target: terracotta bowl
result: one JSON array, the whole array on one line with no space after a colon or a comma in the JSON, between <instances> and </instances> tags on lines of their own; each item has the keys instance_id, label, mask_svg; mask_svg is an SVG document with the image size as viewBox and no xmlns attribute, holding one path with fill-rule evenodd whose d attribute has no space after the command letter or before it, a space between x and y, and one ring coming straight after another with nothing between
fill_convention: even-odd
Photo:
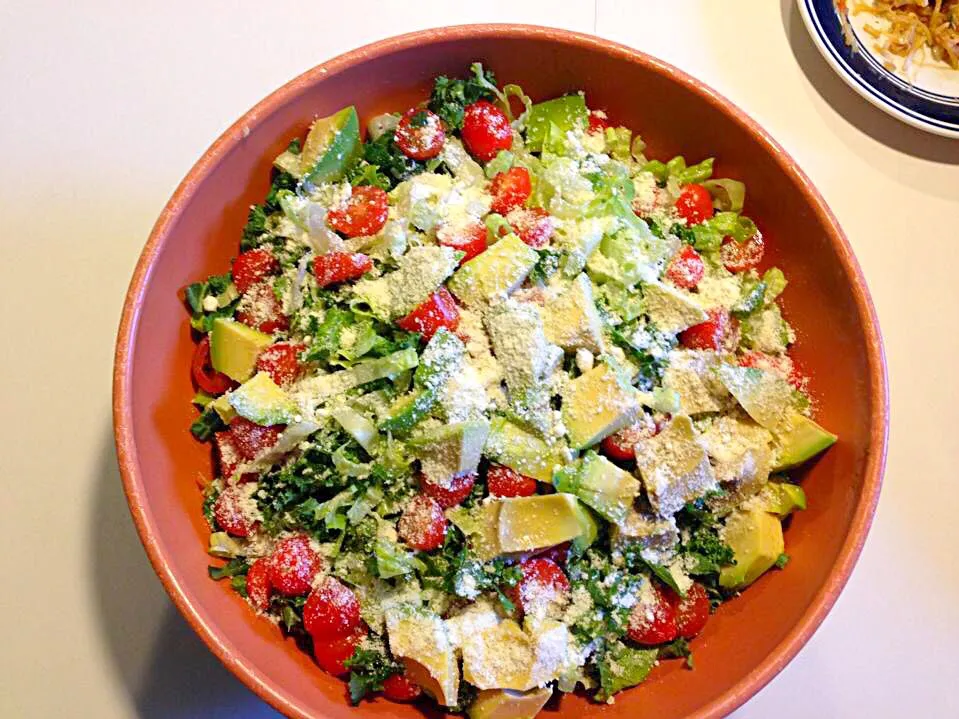
<instances>
[{"instance_id":1,"label":"terracotta bowl","mask_svg":"<svg viewBox=\"0 0 959 719\"><path fill-rule=\"evenodd\" d=\"M206 537L197 478L212 473L209 446L195 442L187 430L193 417L189 368L192 346L188 321L177 292L188 283L224 269L236 253L248 206L265 198L272 158L295 136L303 136L312 118L354 103L365 118L386 110L400 110L426 97L435 74L463 74L472 60L482 60L502 81L518 83L536 100L583 88L592 107L606 108L611 117L643 134L654 157L717 158L717 175L740 178L748 184L747 210L764 231L770 249L768 262L784 267L790 283L784 298L786 313L799 332L795 358L812 376L811 387L822 423L840 435L841 441L804 473L811 507L791 520L786 543L792 559L786 571L768 573L741 597L723 605L695 644L696 670L688 672L677 662L664 662L641 688L623 693L613 707L603 707L578 696L566 696L546 711L568 716L715 717L733 711L774 677L817 629L848 579L865 540L879 493L886 445L887 407L885 368L878 325L862 275L848 243L823 199L790 157L750 118L710 88L653 57L594 37L538 27L482 25L440 29L393 38L356 50L306 72L259 103L221 136L190 171L158 219L137 266L126 299L119 332L114 379L115 434L123 482L135 523L153 566L176 605L209 647L245 684L279 710L293 717L417 716L424 709L377 700L350 708L343 683L323 673L272 625L258 619L227 586L207 579Z\"/></svg>"}]
</instances>

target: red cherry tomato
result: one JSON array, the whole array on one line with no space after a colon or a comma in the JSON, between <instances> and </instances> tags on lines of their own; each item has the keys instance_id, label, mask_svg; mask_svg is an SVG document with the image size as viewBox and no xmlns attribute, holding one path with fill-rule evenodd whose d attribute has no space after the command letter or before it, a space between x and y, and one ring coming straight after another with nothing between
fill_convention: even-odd
<instances>
[{"instance_id":1,"label":"red cherry tomato","mask_svg":"<svg viewBox=\"0 0 959 719\"><path fill-rule=\"evenodd\" d=\"M251 460L261 452L273 446L286 425L276 425L267 427L258 425L242 417L237 416L230 423L230 431L235 449L242 459Z\"/></svg>"},{"instance_id":2,"label":"red cherry tomato","mask_svg":"<svg viewBox=\"0 0 959 719\"><path fill-rule=\"evenodd\" d=\"M304 535L295 535L280 542L270 556L270 582L272 587L285 596L300 596L309 591L313 579L322 566L322 559L311 546L308 538Z\"/></svg>"},{"instance_id":3,"label":"red cherry tomato","mask_svg":"<svg viewBox=\"0 0 959 719\"><path fill-rule=\"evenodd\" d=\"M796 388L800 389L803 383L803 375L792 359L785 355L781 356L769 354L755 350L751 350L746 352L738 358L738 365L745 367L754 367L774 372L780 376Z\"/></svg>"},{"instance_id":4,"label":"red cherry tomato","mask_svg":"<svg viewBox=\"0 0 959 719\"><path fill-rule=\"evenodd\" d=\"M254 530L257 523L242 511L242 504L243 496L236 487L227 487L218 497L213 506L213 513L217 524L230 535L237 537L248 537Z\"/></svg>"},{"instance_id":5,"label":"red cherry tomato","mask_svg":"<svg viewBox=\"0 0 959 719\"><path fill-rule=\"evenodd\" d=\"M426 300L407 315L395 322L403 330L420 333L424 341L429 341L442 326L451 332L455 332L459 324L460 318L459 308L451 294L445 287L441 287Z\"/></svg>"},{"instance_id":6,"label":"red cherry tomato","mask_svg":"<svg viewBox=\"0 0 959 719\"><path fill-rule=\"evenodd\" d=\"M493 197L491 212L505 215L512 210L523 206L530 195L532 189L529 171L522 167L514 167L504 172L498 173L491 182L490 193Z\"/></svg>"},{"instance_id":7,"label":"red cherry tomato","mask_svg":"<svg viewBox=\"0 0 959 719\"><path fill-rule=\"evenodd\" d=\"M323 287L358 278L373 268L372 259L361 253L334 252L316 257L313 262L313 270L318 286Z\"/></svg>"},{"instance_id":8,"label":"red cherry tomato","mask_svg":"<svg viewBox=\"0 0 959 719\"><path fill-rule=\"evenodd\" d=\"M621 461L631 461L635 459L635 445L641 440L655 435L658 431L654 423L647 421L633 424L603 439L600 444L601 452L611 459Z\"/></svg>"},{"instance_id":9,"label":"red cherry tomato","mask_svg":"<svg viewBox=\"0 0 959 719\"><path fill-rule=\"evenodd\" d=\"M219 475L225 478L232 476L242 459L232 434L229 430L225 431L216 432L214 436L214 441L216 448L219 467Z\"/></svg>"},{"instance_id":10,"label":"red cherry tomato","mask_svg":"<svg viewBox=\"0 0 959 719\"><path fill-rule=\"evenodd\" d=\"M244 296L237 311L236 319L240 322L265 333L271 334L278 331L284 331L289 328L289 319L282 313L282 308L269 282L262 281L252 286Z\"/></svg>"},{"instance_id":11,"label":"red cherry tomato","mask_svg":"<svg viewBox=\"0 0 959 719\"><path fill-rule=\"evenodd\" d=\"M280 268L279 262L268 249L260 248L243 253L233 260L232 267L232 274L233 282L239 292L244 293L252 286L268 276L279 272Z\"/></svg>"},{"instance_id":12,"label":"red cherry tomato","mask_svg":"<svg viewBox=\"0 0 959 719\"><path fill-rule=\"evenodd\" d=\"M555 561L542 557L534 557L521 563L522 578L517 585L509 590L510 599L526 612L536 604L560 599L568 593L570 589L568 578Z\"/></svg>"},{"instance_id":13,"label":"red cherry tomato","mask_svg":"<svg viewBox=\"0 0 959 719\"><path fill-rule=\"evenodd\" d=\"M571 542L563 542L563 543L547 549L538 554L539 557L550 560L562 567L567 564L569 556L569 551L571 547Z\"/></svg>"},{"instance_id":14,"label":"red cherry tomato","mask_svg":"<svg viewBox=\"0 0 959 719\"><path fill-rule=\"evenodd\" d=\"M359 186L353 188L350 197L344 205L330 210L327 214L326 220L329 227L349 238L376 234L386 223L388 216L388 195L383 189L375 186Z\"/></svg>"},{"instance_id":15,"label":"red cherry tomato","mask_svg":"<svg viewBox=\"0 0 959 719\"><path fill-rule=\"evenodd\" d=\"M506 219L517 235L524 243L535 249L541 249L549 243L555 229L555 222L546 210L539 208L521 208L511 211Z\"/></svg>"},{"instance_id":16,"label":"red cherry tomato","mask_svg":"<svg viewBox=\"0 0 959 719\"><path fill-rule=\"evenodd\" d=\"M487 470L486 478L488 491L491 496L500 497L522 497L535 495L537 491L538 484L536 479L522 475L509 467L497 464L490 464Z\"/></svg>"},{"instance_id":17,"label":"red cherry tomato","mask_svg":"<svg viewBox=\"0 0 959 719\"><path fill-rule=\"evenodd\" d=\"M700 633L706 625L710 615L710 602L705 588L700 583L694 583L687 592L685 597L680 597L673 592L671 600L675 608L675 621L678 635L687 639L691 639Z\"/></svg>"},{"instance_id":18,"label":"red cherry tomato","mask_svg":"<svg viewBox=\"0 0 959 719\"><path fill-rule=\"evenodd\" d=\"M265 558L260 558L251 565L246 576L246 589L248 598L253 606L260 611L265 611L269 606L272 589L270 581L270 574L269 561Z\"/></svg>"},{"instance_id":19,"label":"red cherry tomato","mask_svg":"<svg viewBox=\"0 0 959 719\"><path fill-rule=\"evenodd\" d=\"M399 702L408 702L417 699L422 693L421 687L417 684L405 673L395 674L387 678L383 683L383 692L384 696L392 701Z\"/></svg>"},{"instance_id":20,"label":"red cherry tomato","mask_svg":"<svg viewBox=\"0 0 959 719\"><path fill-rule=\"evenodd\" d=\"M476 159L486 163L491 160L502 150L511 149L513 139L511 126L505 113L488 101L481 100L465 107L463 126L461 132L463 143L468 152Z\"/></svg>"},{"instance_id":21,"label":"red cherry tomato","mask_svg":"<svg viewBox=\"0 0 959 719\"><path fill-rule=\"evenodd\" d=\"M305 345L284 342L271 345L262 351L256 359L256 370L266 372L277 385L283 386L292 383L297 377L302 369L299 360L299 354L305 349Z\"/></svg>"},{"instance_id":22,"label":"red cherry tomato","mask_svg":"<svg viewBox=\"0 0 959 719\"><path fill-rule=\"evenodd\" d=\"M658 587L654 587L655 599L650 602L639 602L632 609L628 624L627 635L632 641L644 645L654 645L671 641L678 636L675 608L663 590Z\"/></svg>"},{"instance_id":23,"label":"red cherry tomato","mask_svg":"<svg viewBox=\"0 0 959 719\"><path fill-rule=\"evenodd\" d=\"M354 633L360 622L360 605L354 592L335 578L330 577L325 580L321 586L310 593L303 608L303 617L304 627L317 643L349 636Z\"/></svg>"},{"instance_id":24,"label":"red cherry tomato","mask_svg":"<svg viewBox=\"0 0 959 719\"><path fill-rule=\"evenodd\" d=\"M764 240L761 233L758 232L742 242L738 242L733 238L728 236L723 239L720 251L720 259L727 270L734 273L747 271L756 267L760 264L764 254Z\"/></svg>"},{"instance_id":25,"label":"red cherry tomato","mask_svg":"<svg viewBox=\"0 0 959 719\"><path fill-rule=\"evenodd\" d=\"M738 325L727 311L718 308L710 310L706 321L688 328L679 334L679 341L682 346L690 349L719 350L724 348L731 343L737 330Z\"/></svg>"},{"instance_id":26,"label":"red cherry tomato","mask_svg":"<svg viewBox=\"0 0 959 719\"><path fill-rule=\"evenodd\" d=\"M352 657L357 647L367 634L367 628L361 625L360 631L346 637L326 642L314 642L314 656L319 666L325 671L335 676L342 676L348 673L349 669L345 666L345 662Z\"/></svg>"},{"instance_id":27,"label":"red cherry tomato","mask_svg":"<svg viewBox=\"0 0 959 719\"><path fill-rule=\"evenodd\" d=\"M471 493L475 483L476 476L475 472L468 472L453 477L449 487L444 487L432 482L423 475L420 475L420 486L424 493L433 499L444 509L451 508L458 505L466 499Z\"/></svg>"},{"instance_id":28,"label":"red cherry tomato","mask_svg":"<svg viewBox=\"0 0 959 719\"><path fill-rule=\"evenodd\" d=\"M600 110L593 110L589 112L588 123L588 132L602 132L607 128L611 126L605 112Z\"/></svg>"},{"instance_id":29,"label":"red cherry tomato","mask_svg":"<svg viewBox=\"0 0 959 719\"><path fill-rule=\"evenodd\" d=\"M437 115L427 109L412 108L406 112L400 120L395 130L394 139L400 150L407 156L415 160L425 160L438 156L445 142L445 133L442 121Z\"/></svg>"},{"instance_id":30,"label":"red cherry tomato","mask_svg":"<svg viewBox=\"0 0 959 719\"><path fill-rule=\"evenodd\" d=\"M697 286L704 276L705 270L704 262L698 252L692 246L684 244L680 250L671 260L665 271L664 277L678 287L686 289L691 289Z\"/></svg>"},{"instance_id":31,"label":"red cherry tomato","mask_svg":"<svg viewBox=\"0 0 959 719\"><path fill-rule=\"evenodd\" d=\"M437 241L440 245L450 247L465 253L461 259L460 264L467 262L487 249L487 230L485 224L478 222L473 222L464 226L456 227L445 224L440 226L437 230Z\"/></svg>"},{"instance_id":32,"label":"red cherry tomato","mask_svg":"<svg viewBox=\"0 0 959 719\"><path fill-rule=\"evenodd\" d=\"M675 205L677 213L690 225L699 224L712 217L714 212L710 192L700 184L689 184L684 187L676 201Z\"/></svg>"},{"instance_id":33,"label":"red cherry tomato","mask_svg":"<svg viewBox=\"0 0 959 719\"><path fill-rule=\"evenodd\" d=\"M192 377L198 388L211 395L219 395L230 389L233 384L231 379L226 375L216 371L212 367L209 336L204 336L196 346L191 365Z\"/></svg>"},{"instance_id":34,"label":"red cherry tomato","mask_svg":"<svg viewBox=\"0 0 959 719\"><path fill-rule=\"evenodd\" d=\"M434 499L424 494L415 496L407 505L402 514L398 523L398 535L409 546L422 551L429 551L439 548L445 541L447 521L440 504Z\"/></svg>"}]
</instances>

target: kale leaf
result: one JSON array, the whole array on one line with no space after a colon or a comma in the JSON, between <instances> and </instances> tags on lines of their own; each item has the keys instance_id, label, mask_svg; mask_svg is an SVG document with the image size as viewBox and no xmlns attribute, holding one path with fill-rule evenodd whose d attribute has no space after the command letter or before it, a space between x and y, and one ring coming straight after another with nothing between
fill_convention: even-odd
<instances>
[{"instance_id":1,"label":"kale leaf","mask_svg":"<svg viewBox=\"0 0 959 719\"><path fill-rule=\"evenodd\" d=\"M190 427L191 433L200 441L206 441L212 438L215 432L223 430L226 426L218 414L213 408L208 406L202 412L192 423Z\"/></svg>"},{"instance_id":2,"label":"kale leaf","mask_svg":"<svg viewBox=\"0 0 959 719\"><path fill-rule=\"evenodd\" d=\"M489 86L496 86L495 76L492 71L483 69L479 65L479 74L465 79L454 79L441 75L436 78L428 105L429 109L438 115L450 129L458 130L462 128L465 107L481 99L492 100L496 98Z\"/></svg>"},{"instance_id":3,"label":"kale leaf","mask_svg":"<svg viewBox=\"0 0 959 719\"><path fill-rule=\"evenodd\" d=\"M353 704L358 704L366 695L382 690L384 681L391 676L403 672L403 667L386 653L385 649L367 649L358 647L352 656L344 662L344 666L350 670L349 685L350 696Z\"/></svg>"}]
</instances>

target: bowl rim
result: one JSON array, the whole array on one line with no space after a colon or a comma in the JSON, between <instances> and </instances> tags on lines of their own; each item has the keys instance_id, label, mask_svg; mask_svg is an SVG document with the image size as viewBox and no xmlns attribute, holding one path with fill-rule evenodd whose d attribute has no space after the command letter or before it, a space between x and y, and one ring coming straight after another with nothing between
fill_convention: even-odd
<instances>
[{"instance_id":1,"label":"bowl rim","mask_svg":"<svg viewBox=\"0 0 959 719\"><path fill-rule=\"evenodd\" d=\"M132 374L130 362L146 288L154 266L183 207L191 201L199 185L209 176L222 156L234 148L266 116L295 97L319 78L336 74L361 62L424 44L482 38L542 39L606 53L643 65L690 90L737 122L769 153L784 172L795 182L826 229L851 285L858 316L866 337L869 388L873 399L869 454L866 458L863 487L854 510L851 526L824 584L813 597L808 609L756 670L690 716L704 719L728 715L762 689L789 663L820 626L846 584L861 552L878 503L887 449L889 413L887 367L876 313L862 272L843 231L818 190L790 156L771 136L739 107L702 82L666 62L628 46L585 33L534 25L512 24L470 24L434 28L390 37L362 46L311 68L265 97L223 132L194 164L160 213L137 263L126 294L118 332L113 375L113 411L115 442L123 487L136 529L156 574L181 614L221 662L251 690L285 716L308 718L309 710L259 674L249 661L235 654L219 630L204 621L172 572L159 540L153 515L145 503L145 491L138 464L132 416Z\"/></svg>"}]
</instances>

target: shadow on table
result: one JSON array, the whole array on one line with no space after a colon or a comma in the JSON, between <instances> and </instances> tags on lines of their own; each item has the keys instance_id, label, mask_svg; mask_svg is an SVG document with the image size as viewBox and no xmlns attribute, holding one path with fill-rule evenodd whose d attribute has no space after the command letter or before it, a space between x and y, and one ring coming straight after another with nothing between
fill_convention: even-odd
<instances>
[{"instance_id":1,"label":"shadow on table","mask_svg":"<svg viewBox=\"0 0 959 719\"><path fill-rule=\"evenodd\" d=\"M798 64L819 95L837 112L861 131L880 143L918 158L942 163L959 164L959 140L936 136L912 127L886 114L861 97L841 79L825 60L815 46L805 27L796 0L780 0L782 21L791 50Z\"/></svg>"},{"instance_id":2,"label":"shadow on table","mask_svg":"<svg viewBox=\"0 0 959 719\"><path fill-rule=\"evenodd\" d=\"M98 469L99 473L90 524L93 551L91 571L102 636L115 671L136 708L138 716L147 719L182 719L226 717L261 718L279 716L242 685L208 650L173 606L152 570L135 530L123 493L115 454L112 431L105 432Z\"/></svg>"}]
</instances>

